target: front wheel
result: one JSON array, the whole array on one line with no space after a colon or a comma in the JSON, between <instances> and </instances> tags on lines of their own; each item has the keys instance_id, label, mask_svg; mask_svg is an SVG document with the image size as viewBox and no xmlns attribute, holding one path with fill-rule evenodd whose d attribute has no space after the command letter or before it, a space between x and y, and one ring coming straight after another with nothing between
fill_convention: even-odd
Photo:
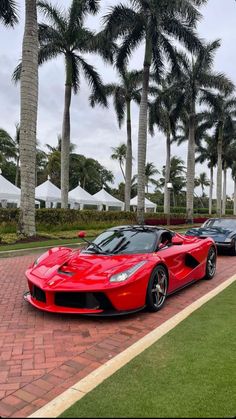
<instances>
[{"instance_id":1,"label":"front wheel","mask_svg":"<svg viewBox=\"0 0 236 419\"><path fill-rule=\"evenodd\" d=\"M151 312L155 312L159 310L160 310L164 303L166 298L168 285L168 276L167 271L165 267L161 265L157 265L154 269L150 277L147 290L146 301L147 309Z\"/></svg>"},{"instance_id":2,"label":"front wheel","mask_svg":"<svg viewBox=\"0 0 236 419\"><path fill-rule=\"evenodd\" d=\"M217 255L215 247L211 247L208 253L206 265L206 272L205 279L209 280L213 278L215 274L216 270L216 263Z\"/></svg>"},{"instance_id":3,"label":"front wheel","mask_svg":"<svg viewBox=\"0 0 236 419\"><path fill-rule=\"evenodd\" d=\"M233 239L233 244L230 250L231 255L235 256L236 254L236 239Z\"/></svg>"}]
</instances>

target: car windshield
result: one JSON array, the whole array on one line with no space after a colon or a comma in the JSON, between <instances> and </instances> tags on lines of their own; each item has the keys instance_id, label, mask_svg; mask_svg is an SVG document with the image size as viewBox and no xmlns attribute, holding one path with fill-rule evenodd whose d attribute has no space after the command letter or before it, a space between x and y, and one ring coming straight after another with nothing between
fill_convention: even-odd
<instances>
[{"instance_id":1,"label":"car windshield","mask_svg":"<svg viewBox=\"0 0 236 419\"><path fill-rule=\"evenodd\" d=\"M145 253L149 253L153 251L155 247L156 241L156 235L154 231L150 230L126 229L128 230L110 230L102 233L86 248L85 252L93 252L97 253L97 249L100 250L98 253L113 254L124 254ZM96 245L98 246L94 246L93 243Z\"/></svg>"},{"instance_id":2,"label":"car windshield","mask_svg":"<svg viewBox=\"0 0 236 419\"><path fill-rule=\"evenodd\" d=\"M227 229L236 230L236 219L211 219L213 220L209 220L204 223L204 227L211 227L222 228Z\"/></svg>"}]
</instances>

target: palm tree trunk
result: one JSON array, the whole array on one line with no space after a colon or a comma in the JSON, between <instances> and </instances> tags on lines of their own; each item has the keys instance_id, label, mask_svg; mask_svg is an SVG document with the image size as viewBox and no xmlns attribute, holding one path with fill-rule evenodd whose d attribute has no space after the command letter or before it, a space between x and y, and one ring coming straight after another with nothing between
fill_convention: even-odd
<instances>
[{"instance_id":1,"label":"palm tree trunk","mask_svg":"<svg viewBox=\"0 0 236 419\"><path fill-rule=\"evenodd\" d=\"M194 194L194 189L195 167L195 106L196 105L192 104L192 112L189 118L189 137L188 146L187 169L187 192L186 196L187 214L187 218L186 222L188 223L192 223L193 221L193 216Z\"/></svg>"},{"instance_id":2,"label":"palm tree trunk","mask_svg":"<svg viewBox=\"0 0 236 419\"><path fill-rule=\"evenodd\" d=\"M227 180L227 170L226 165L224 162L223 177L223 194L222 211L222 215L225 215L226 211L226 196Z\"/></svg>"},{"instance_id":3,"label":"palm tree trunk","mask_svg":"<svg viewBox=\"0 0 236 419\"><path fill-rule=\"evenodd\" d=\"M148 93L150 73L150 68L152 57L152 41L147 36L146 42L145 55L143 71L143 80L141 100L140 106L139 117L138 149L138 195L137 216L137 220L139 224L144 224L145 200L145 169L146 159L147 137L148 98Z\"/></svg>"},{"instance_id":4,"label":"palm tree trunk","mask_svg":"<svg viewBox=\"0 0 236 419\"><path fill-rule=\"evenodd\" d=\"M15 186L18 186L19 176L19 156L17 156L16 163L16 169L15 182Z\"/></svg>"},{"instance_id":5,"label":"palm tree trunk","mask_svg":"<svg viewBox=\"0 0 236 419\"><path fill-rule=\"evenodd\" d=\"M170 159L171 153L170 134L170 128L169 128L166 139L166 157L165 176L164 195L164 214L168 214L170 210L170 191L167 187L168 182L170 182Z\"/></svg>"},{"instance_id":6,"label":"palm tree trunk","mask_svg":"<svg viewBox=\"0 0 236 419\"><path fill-rule=\"evenodd\" d=\"M71 63L69 57L66 57L66 82L65 87L64 106L64 110L62 130L61 149L61 204L62 208L68 208L69 179L69 166L70 144L70 109L72 90L71 74L72 70L71 67Z\"/></svg>"},{"instance_id":7,"label":"palm tree trunk","mask_svg":"<svg viewBox=\"0 0 236 419\"><path fill-rule=\"evenodd\" d=\"M234 178L234 215L236 215L236 178Z\"/></svg>"},{"instance_id":8,"label":"palm tree trunk","mask_svg":"<svg viewBox=\"0 0 236 419\"><path fill-rule=\"evenodd\" d=\"M217 148L217 153L218 157L217 162L217 216L219 217L221 216L222 204L221 206L222 196L222 154L223 134L223 124L221 124L219 128L219 132Z\"/></svg>"},{"instance_id":9,"label":"palm tree trunk","mask_svg":"<svg viewBox=\"0 0 236 419\"><path fill-rule=\"evenodd\" d=\"M130 100L126 100L127 116L127 144L126 159L125 180L125 209L126 211L130 211L131 186L132 172L132 139L131 118L131 104Z\"/></svg>"},{"instance_id":10,"label":"palm tree trunk","mask_svg":"<svg viewBox=\"0 0 236 419\"><path fill-rule=\"evenodd\" d=\"M213 168L211 165L210 170L210 180L209 197L209 215L213 214L212 213L212 205L213 189Z\"/></svg>"},{"instance_id":11,"label":"palm tree trunk","mask_svg":"<svg viewBox=\"0 0 236 419\"><path fill-rule=\"evenodd\" d=\"M21 204L19 222L19 229L22 234L30 237L36 235L35 218L35 177L36 155L36 139L37 119L38 97L38 30L37 19L36 0L27 0L25 3L25 26L22 51L22 60L21 83L20 93L21 99L20 132L20 150L21 172Z\"/></svg>"}]
</instances>

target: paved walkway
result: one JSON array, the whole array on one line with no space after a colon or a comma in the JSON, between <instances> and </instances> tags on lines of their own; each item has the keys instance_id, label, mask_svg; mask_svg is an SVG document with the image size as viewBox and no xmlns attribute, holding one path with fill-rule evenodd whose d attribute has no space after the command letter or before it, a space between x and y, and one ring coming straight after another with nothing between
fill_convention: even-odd
<instances>
[{"instance_id":1,"label":"paved walkway","mask_svg":"<svg viewBox=\"0 0 236 419\"><path fill-rule=\"evenodd\" d=\"M0 293L1 297L0 316L0 417L26 417L47 403L111 358L119 353L141 338L184 308L217 286L236 273L236 257L224 256L218 257L217 273L213 281L201 281L170 297L161 311L157 313L140 312L129 316L113 318L90 318L68 315L64 316L41 312L35 309L23 300L23 294L27 289L24 272L28 265L35 259L34 255L0 259Z\"/></svg>"}]
</instances>

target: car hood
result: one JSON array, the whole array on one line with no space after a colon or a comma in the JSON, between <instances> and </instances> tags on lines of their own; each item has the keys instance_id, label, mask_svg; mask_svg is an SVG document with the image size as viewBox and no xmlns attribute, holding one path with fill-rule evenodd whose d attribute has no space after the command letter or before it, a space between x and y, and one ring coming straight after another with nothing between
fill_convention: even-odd
<instances>
[{"instance_id":1,"label":"car hood","mask_svg":"<svg viewBox=\"0 0 236 419\"><path fill-rule=\"evenodd\" d=\"M220 227L201 227L199 228L195 228L191 229L186 232L186 235L200 236L207 237L211 237L216 242L224 242L226 239L231 238L235 235L235 232L229 229L224 229Z\"/></svg>"},{"instance_id":2,"label":"car hood","mask_svg":"<svg viewBox=\"0 0 236 419\"><path fill-rule=\"evenodd\" d=\"M109 255L84 253L79 250L76 251L64 252L59 251L58 258L56 254L44 258L35 266L31 268L31 274L38 277L43 280L47 281L52 278L59 279L66 279L69 281L80 281L84 282L87 280L100 280L105 281L112 275L125 271L139 262L147 260L147 254L125 255Z\"/></svg>"}]
</instances>

